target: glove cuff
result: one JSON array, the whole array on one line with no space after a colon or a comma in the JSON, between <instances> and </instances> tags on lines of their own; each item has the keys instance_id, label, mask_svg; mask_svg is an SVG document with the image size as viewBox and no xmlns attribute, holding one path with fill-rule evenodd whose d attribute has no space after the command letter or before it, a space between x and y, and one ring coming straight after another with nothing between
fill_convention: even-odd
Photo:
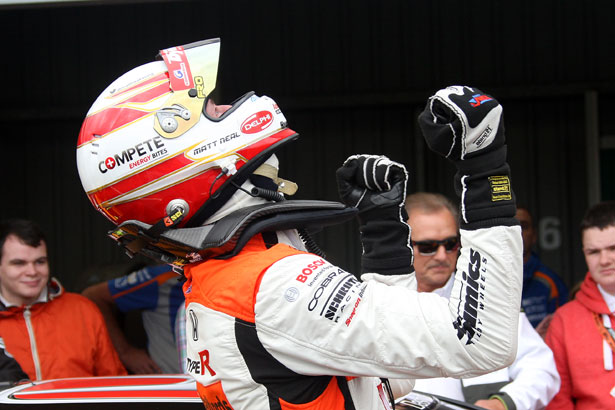
<instances>
[{"instance_id":1,"label":"glove cuff","mask_svg":"<svg viewBox=\"0 0 615 410\"><path fill-rule=\"evenodd\" d=\"M391 275L406 274L412 272L413 256L410 241L410 228L404 218L405 208L391 207L383 209L375 209L359 216L361 239L363 249L362 258L362 273L377 273L385 275Z\"/></svg>"},{"instance_id":2,"label":"glove cuff","mask_svg":"<svg viewBox=\"0 0 615 410\"><path fill-rule=\"evenodd\" d=\"M503 146L485 155L481 155L461 161L456 162L458 171L455 177L455 189L460 198L460 227L467 230L477 229L499 225L513 226L519 223L514 217L516 212L516 202L514 193L511 186L509 166L506 162L506 146Z\"/></svg>"}]
</instances>

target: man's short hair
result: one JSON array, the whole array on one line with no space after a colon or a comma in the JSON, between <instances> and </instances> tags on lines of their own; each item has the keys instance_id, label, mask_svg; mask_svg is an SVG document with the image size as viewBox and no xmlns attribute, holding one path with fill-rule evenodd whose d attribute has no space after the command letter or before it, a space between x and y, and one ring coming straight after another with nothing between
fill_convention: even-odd
<instances>
[{"instance_id":1,"label":"man's short hair","mask_svg":"<svg viewBox=\"0 0 615 410\"><path fill-rule=\"evenodd\" d=\"M451 213L458 225L459 211L458 213L458 208L452 201L443 195L438 193L421 192L417 192L407 196L405 203L406 211L410 214L414 210L420 210L427 213L433 213L445 209Z\"/></svg>"},{"instance_id":2,"label":"man's short hair","mask_svg":"<svg viewBox=\"0 0 615 410\"><path fill-rule=\"evenodd\" d=\"M599 230L603 230L608 227L615 226L615 201L604 201L590 207L586 212L581 222L580 226L581 234L586 230L590 228L598 228Z\"/></svg>"},{"instance_id":3,"label":"man's short hair","mask_svg":"<svg viewBox=\"0 0 615 410\"><path fill-rule=\"evenodd\" d=\"M25 244L32 247L38 247L42 242L46 242L45 235L38 225L32 221L24 219L8 219L0 222L0 260L2 257L2 252L5 241L10 235L14 235L18 238Z\"/></svg>"}]
</instances>

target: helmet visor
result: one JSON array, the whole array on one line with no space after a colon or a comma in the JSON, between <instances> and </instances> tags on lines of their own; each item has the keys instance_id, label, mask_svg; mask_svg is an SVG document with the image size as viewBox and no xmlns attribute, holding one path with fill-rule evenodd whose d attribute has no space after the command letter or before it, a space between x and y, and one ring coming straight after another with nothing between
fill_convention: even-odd
<instances>
[{"instance_id":1,"label":"helmet visor","mask_svg":"<svg viewBox=\"0 0 615 410\"><path fill-rule=\"evenodd\" d=\"M196 94L194 96L204 100L215 89L217 76L220 46L220 39L216 38L192 43L182 46L168 48L160 51L159 58L162 58L167 66L170 81L171 89L175 92L194 89Z\"/></svg>"}]
</instances>

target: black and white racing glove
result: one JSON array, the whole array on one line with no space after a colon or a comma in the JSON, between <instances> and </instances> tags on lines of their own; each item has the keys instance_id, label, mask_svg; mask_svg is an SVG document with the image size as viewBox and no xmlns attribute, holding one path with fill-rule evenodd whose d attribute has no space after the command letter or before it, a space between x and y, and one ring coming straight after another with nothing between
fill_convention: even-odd
<instances>
[{"instance_id":1,"label":"black and white racing glove","mask_svg":"<svg viewBox=\"0 0 615 410\"><path fill-rule=\"evenodd\" d=\"M475 88L466 86L451 86L440 90L429 99L424 110L419 116L419 125L430 149L450 160L456 164L455 189L460 198L461 227L465 229L474 229L496 225L513 225L517 223L514 217L516 210L515 200L510 181L510 170L506 160L506 150L502 107L496 99Z\"/></svg>"},{"instance_id":2,"label":"black and white racing glove","mask_svg":"<svg viewBox=\"0 0 615 410\"><path fill-rule=\"evenodd\" d=\"M336 173L338 188L341 199L347 206L359 208L358 218L363 250L362 257L362 273L370 272L391 275L410 273L412 269L413 257L410 241L410 228L406 222L408 218L404 205L408 175L404 166L384 156L368 155L353 155L348 158Z\"/></svg>"}]
</instances>

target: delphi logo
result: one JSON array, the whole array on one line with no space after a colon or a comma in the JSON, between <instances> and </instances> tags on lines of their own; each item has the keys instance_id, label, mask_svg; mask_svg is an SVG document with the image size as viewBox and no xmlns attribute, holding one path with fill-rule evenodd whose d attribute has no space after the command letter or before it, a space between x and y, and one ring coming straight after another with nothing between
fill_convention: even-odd
<instances>
[{"instance_id":1,"label":"delphi logo","mask_svg":"<svg viewBox=\"0 0 615 410\"><path fill-rule=\"evenodd\" d=\"M474 249L470 249L470 261L468 265L468 273L462 271L462 276L465 286L465 296L462 315L459 315L453 324L457 331L457 336L460 341L465 336L467 336L466 344L472 344L474 336L478 333L478 337L483 331L477 326L482 323L478 317L478 311L483 310L484 306L480 301L484 297L480 291L485 285L478 282L484 282L484 277L481 277L480 272L482 258L479 252L475 251Z\"/></svg>"},{"instance_id":2,"label":"delphi logo","mask_svg":"<svg viewBox=\"0 0 615 410\"><path fill-rule=\"evenodd\" d=\"M254 114L249 117L242 123L241 127L241 131L245 134L252 134L257 133L262 131L271 125L273 121L273 116L271 112L267 111L261 111Z\"/></svg>"}]
</instances>

